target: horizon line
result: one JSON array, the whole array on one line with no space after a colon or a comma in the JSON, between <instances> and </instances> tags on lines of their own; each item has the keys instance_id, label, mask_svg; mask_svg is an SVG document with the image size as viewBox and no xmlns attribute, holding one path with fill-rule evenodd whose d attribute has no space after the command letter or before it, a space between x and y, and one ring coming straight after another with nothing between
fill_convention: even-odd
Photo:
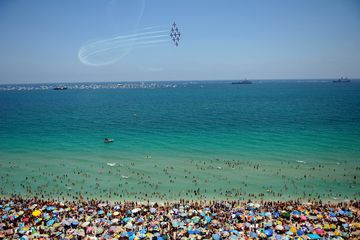
<instances>
[{"instance_id":1,"label":"horizon line","mask_svg":"<svg viewBox=\"0 0 360 240\"><path fill-rule=\"evenodd\" d=\"M259 81L300 81L298 80L305 81L327 81L336 80L340 78L255 78L251 79L247 78L243 78L241 79L214 79L180 80L130 80L108 81L80 81L60 82L62 81L56 82L38 82L30 83L26 82L10 83L0 83L0 85L27 85L50 84L63 84L86 83L129 83L134 82L132 83L149 82L193 82L191 81L200 82L211 81L215 82L215 81L219 82L238 81L244 80ZM357 78L347 78L354 81L359 81L360 77L355 77Z\"/></svg>"}]
</instances>

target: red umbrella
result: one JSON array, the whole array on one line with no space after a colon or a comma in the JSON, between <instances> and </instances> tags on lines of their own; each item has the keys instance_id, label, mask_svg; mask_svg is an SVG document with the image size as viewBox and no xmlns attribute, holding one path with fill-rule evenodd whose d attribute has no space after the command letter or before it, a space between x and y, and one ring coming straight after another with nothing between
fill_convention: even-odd
<instances>
[{"instance_id":1,"label":"red umbrella","mask_svg":"<svg viewBox=\"0 0 360 240\"><path fill-rule=\"evenodd\" d=\"M318 235L322 235L321 236L325 234L325 231L323 229L317 228L315 231Z\"/></svg>"}]
</instances>

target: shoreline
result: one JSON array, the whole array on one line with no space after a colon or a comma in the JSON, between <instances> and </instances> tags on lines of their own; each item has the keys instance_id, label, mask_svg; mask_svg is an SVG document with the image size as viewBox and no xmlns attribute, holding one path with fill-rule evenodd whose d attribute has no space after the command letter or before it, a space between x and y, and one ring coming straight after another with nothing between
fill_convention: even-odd
<instances>
[{"instance_id":1,"label":"shoreline","mask_svg":"<svg viewBox=\"0 0 360 240\"><path fill-rule=\"evenodd\" d=\"M36 199L41 201L62 202L90 202L94 201L105 202L112 204L118 203L135 202L141 204L161 204L163 205L167 203L170 204L174 204L182 202L191 203L205 203L207 204L215 202L235 202L243 204L244 203L257 203L261 204L266 203L278 203L295 202L301 204L308 204L310 205L314 203L318 204L320 203L329 205L338 204L349 204L355 202L360 202L360 199L329 199L325 198L321 199L309 199L295 198L287 199L289 198L277 199L260 199L252 197L245 198L241 199L221 198L221 197L213 199L209 198L199 199L188 198L168 199L167 200L161 199L157 199L139 200L128 198L105 198L101 197L95 198L89 198L85 199L84 197L70 198L66 198L62 199L42 197L30 196L19 195L9 196L0 194L0 200L7 200L18 199L27 200Z\"/></svg>"}]
</instances>

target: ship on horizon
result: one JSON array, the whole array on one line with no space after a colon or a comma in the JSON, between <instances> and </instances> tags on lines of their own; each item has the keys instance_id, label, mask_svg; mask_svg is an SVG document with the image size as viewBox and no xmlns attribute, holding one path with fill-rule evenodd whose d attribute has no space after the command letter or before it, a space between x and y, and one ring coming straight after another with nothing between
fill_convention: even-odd
<instances>
[{"instance_id":1,"label":"ship on horizon","mask_svg":"<svg viewBox=\"0 0 360 240\"><path fill-rule=\"evenodd\" d=\"M333 81L333 83L350 83L351 82L350 79L346 78L348 77L343 78L345 77L340 77L342 78Z\"/></svg>"},{"instance_id":2,"label":"ship on horizon","mask_svg":"<svg viewBox=\"0 0 360 240\"><path fill-rule=\"evenodd\" d=\"M232 84L251 84L253 83L249 80L246 79L241 81L232 82Z\"/></svg>"},{"instance_id":3,"label":"ship on horizon","mask_svg":"<svg viewBox=\"0 0 360 240\"><path fill-rule=\"evenodd\" d=\"M67 90L67 87L63 86L58 86L60 87L54 87L53 90Z\"/></svg>"}]
</instances>

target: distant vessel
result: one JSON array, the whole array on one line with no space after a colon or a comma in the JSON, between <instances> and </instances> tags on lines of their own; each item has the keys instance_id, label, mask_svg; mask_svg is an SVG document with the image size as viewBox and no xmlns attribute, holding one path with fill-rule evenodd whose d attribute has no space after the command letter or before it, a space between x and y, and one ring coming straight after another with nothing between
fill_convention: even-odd
<instances>
[{"instance_id":1,"label":"distant vessel","mask_svg":"<svg viewBox=\"0 0 360 240\"><path fill-rule=\"evenodd\" d=\"M253 83L249 80L244 80L242 81L232 82L232 84L251 84Z\"/></svg>"},{"instance_id":2,"label":"distant vessel","mask_svg":"<svg viewBox=\"0 0 360 240\"><path fill-rule=\"evenodd\" d=\"M110 143L114 142L114 139L109 138L105 138L104 141L104 143Z\"/></svg>"},{"instance_id":3,"label":"distant vessel","mask_svg":"<svg viewBox=\"0 0 360 240\"><path fill-rule=\"evenodd\" d=\"M341 77L340 79L332 81L334 82L332 83L350 83L350 79Z\"/></svg>"},{"instance_id":4,"label":"distant vessel","mask_svg":"<svg viewBox=\"0 0 360 240\"><path fill-rule=\"evenodd\" d=\"M53 90L67 90L67 87L66 87L60 86L62 87L54 87Z\"/></svg>"}]
</instances>

